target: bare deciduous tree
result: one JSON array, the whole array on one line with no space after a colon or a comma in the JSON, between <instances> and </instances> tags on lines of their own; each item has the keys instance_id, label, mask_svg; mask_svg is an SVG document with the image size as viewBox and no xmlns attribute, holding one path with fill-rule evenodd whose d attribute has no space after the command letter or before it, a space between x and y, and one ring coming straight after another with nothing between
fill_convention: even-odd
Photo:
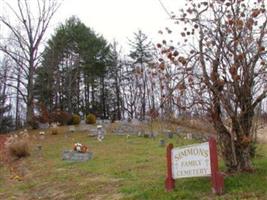
<instances>
[{"instance_id":1,"label":"bare deciduous tree","mask_svg":"<svg viewBox=\"0 0 267 200\"><path fill-rule=\"evenodd\" d=\"M215 129L222 147L223 156L228 170L234 171L251 170L253 166L251 161L252 139L252 122L256 106L266 97L266 56L267 52L265 48L266 42L267 26L266 1L262 0L251 2L242 0L232 1L213 0L201 2L196 2L191 0L187 0L187 7L182 10L181 16L171 16L179 23L183 23L185 27L181 34L188 52L183 54L174 54L174 48L166 52L170 60L179 67L185 69L185 73L188 77L185 81L186 88L194 92L194 101L200 104L205 104L209 111ZM225 121L230 121L230 127L226 125Z\"/></svg>"},{"instance_id":2,"label":"bare deciduous tree","mask_svg":"<svg viewBox=\"0 0 267 200\"><path fill-rule=\"evenodd\" d=\"M34 104L33 87L33 83L35 71L39 63L40 55L40 46L43 39L45 33L52 18L58 9L60 5L56 0L37 0L36 3L30 2L26 0L16 0L16 6L13 6L7 2L2 0L8 9L10 16L8 16L16 21L16 25L5 16L0 16L0 24L3 24L12 35L12 39L19 47L22 53L21 55L17 55L17 51L14 51L13 47L6 44L6 40L1 37L0 50L11 58L20 68L22 73L25 75L27 83L26 84L26 97L25 102L27 106L27 112L26 117L28 122L32 121L33 116Z\"/></svg>"}]
</instances>

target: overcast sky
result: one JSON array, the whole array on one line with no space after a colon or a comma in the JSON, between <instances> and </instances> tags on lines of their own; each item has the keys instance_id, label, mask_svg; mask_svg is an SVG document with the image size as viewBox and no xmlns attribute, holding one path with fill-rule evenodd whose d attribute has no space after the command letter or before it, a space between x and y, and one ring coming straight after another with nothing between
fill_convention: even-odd
<instances>
[{"instance_id":1,"label":"overcast sky","mask_svg":"<svg viewBox=\"0 0 267 200\"><path fill-rule=\"evenodd\" d=\"M167 26L171 26L172 22L170 21L169 17L160 4L159 0L64 0L63 4L53 20L51 27L56 27L59 22L63 22L72 15L76 15L88 26L104 36L109 41L115 39L125 48L127 48L128 38L130 39L133 37L133 33L140 29L152 38L155 42L160 39L158 31L165 28ZM178 11L184 4L184 0L162 0L162 2L168 11Z\"/></svg>"},{"instance_id":2,"label":"overcast sky","mask_svg":"<svg viewBox=\"0 0 267 200\"><path fill-rule=\"evenodd\" d=\"M110 43L114 39L118 41L123 48L127 51L128 42L127 38L132 39L133 37L133 33L138 31L139 28L150 37L155 42L161 41L160 33L158 35L158 30L163 30L167 27L171 27L176 30L179 27L173 25L173 23L164 9L161 5L159 0L63 0L62 6L58 10L50 24L49 30L47 32L46 39L50 38L50 34L54 32L54 30L60 23L64 23L66 19L74 15L78 17L84 23L91 28L97 33L102 34ZM169 12L173 11L177 13L184 5L184 0L161 0L161 1ZM9 16L8 9L3 8L4 6L0 5L0 12ZM16 7L16 0L3 0ZM27 0L30 2L34 2L36 0ZM1 33L4 29L0 27ZM4 2L0 0L0 4Z\"/></svg>"}]
</instances>

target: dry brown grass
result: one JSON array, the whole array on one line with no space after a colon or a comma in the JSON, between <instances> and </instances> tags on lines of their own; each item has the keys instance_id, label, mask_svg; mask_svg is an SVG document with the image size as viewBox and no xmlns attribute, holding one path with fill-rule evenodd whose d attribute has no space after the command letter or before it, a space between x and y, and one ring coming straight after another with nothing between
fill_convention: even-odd
<instances>
[{"instance_id":1,"label":"dry brown grass","mask_svg":"<svg viewBox=\"0 0 267 200\"><path fill-rule=\"evenodd\" d=\"M58 128L51 128L51 130L50 130L52 135L56 135L60 133L59 132Z\"/></svg>"},{"instance_id":2,"label":"dry brown grass","mask_svg":"<svg viewBox=\"0 0 267 200\"><path fill-rule=\"evenodd\" d=\"M11 156L17 158L21 158L26 157L30 155L30 151L29 146L27 141L22 139L23 140L20 140L13 142L12 143L8 145L8 152L10 155Z\"/></svg>"},{"instance_id":3,"label":"dry brown grass","mask_svg":"<svg viewBox=\"0 0 267 200\"><path fill-rule=\"evenodd\" d=\"M52 136L53 135L64 134L67 130L67 126L63 127L52 127L48 130L49 134L50 132Z\"/></svg>"},{"instance_id":4,"label":"dry brown grass","mask_svg":"<svg viewBox=\"0 0 267 200\"><path fill-rule=\"evenodd\" d=\"M172 119L171 118L170 123L183 127L190 129L192 129L194 131L206 133L214 133L215 131L211 124L208 120L199 118L180 118L176 119Z\"/></svg>"},{"instance_id":5,"label":"dry brown grass","mask_svg":"<svg viewBox=\"0 0 267 200\"><path fill-rule=\"evenodd\" d=\"M17 158L19 159L20 158L26 157L30 155L29 141L29 137L28 130L26 129L24 130L19 132L19 133L12 135L9 136L6 140L4 145L5 145L6 152L7 152L10 157Z\"/></svg>"}]
</instances>

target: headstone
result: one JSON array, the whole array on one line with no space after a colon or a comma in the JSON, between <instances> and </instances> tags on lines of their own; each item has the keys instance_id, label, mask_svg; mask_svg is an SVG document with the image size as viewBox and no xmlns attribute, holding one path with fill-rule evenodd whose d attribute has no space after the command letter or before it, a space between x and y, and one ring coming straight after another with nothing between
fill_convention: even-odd
<instances>
[{"instance_id":1,"label":"headstone","mask_svg":"<svg viewBox=\"0 0 267 200\"><path fill-rule=\"evenodd\" d=\"M143 134L140 130L138 133L138 137L141 137Z\"/></svg>"},{"instance_id":2,"label":"headstone","mask_svg":"<svg viewBox=\"0 0 267 200\"><path fill-rule=\"evenodd\" d=\"M103 127L100 125L98 125L97 128L97 139L99 142L103 142L102 141L104 138L104 134Z\"/></svg>"},{"instance_id":3,"label":"headstone","mask_svg":"<svg viewBox=\"0 0 267 200\"><path fill-rule=\"evenodd\" d=\"M173 132L170 130L166 130L165 133L169 139L173 138Z\"/></svg>"},{"instance_id":4,"label":"headstone","mask_svg":"<svg viewBox=\"0 0 267 200\"><path fill-rule=\"evenodd\" d=\"M109 124L110 122L110 120L104 119L103 121L102 119L102 124Z\"/></svg>"},{"instance_id":5,"label":"headstone","mask_svg":"<svg viewBox=\"0 0 267 200\"><path fill-rule=\"evenodd\" d=\"M182 132L183 131L182 128L178 127L177 126L176 131L178 134Z\"/></svg>"},{"instance_id":6,"label":"headstone","mask_svg":"<svg viewBox=\"0 0 267 200\"><path fill-rule=\"evenodd\" d=\"M187 133L186 138L186 139L191 140L192 138L192 133Z\"/></svg>"},{"instance_id":7,"label":"headstone","mask_svg":"<svg viewBox=\"0 0 267 200\"><path fill-rule=\"evenodd\" d=\"M44 131L40 131L39 133L39 137L41 140L45 139L45 132Z\"/></svg>"},{"instance_id":8,"label":"headstone","mask_svg":"<svg viewBox=\"0 0 267 200\"><path fill-rule=\"evenodd\" d=\"M65 150L63 153L62 158L63 160L76 161L82 161L80 162L84 161L91 160L93 155L93 153L91 152L82 153L75 151Z\"/></svg>"},{"instance_id":9,"label":"headstone","mask_svg":"<svg viewBox=\"0 0 267 200\"><path fill-rule=\"evenodd\" d=\"M73 133L76 131L75 126L69 126L69 130L72 134Z\"/></svg>"},{"instance_id":10,"label":"headstone","mask_svg":"<svg viewBox=\"0 0 267 200\"><path fill-rule=\"evenodd\" d=\"M57 128L58 127L58 123L51 123L51 128Z\"/></svg>"},{"instance_id":11,"label":"headstone","mask_svg":"<svg viewBox=\"0 0 267 200\"><path fill-rule=\"evenodd\" d=\"M166 140L162 139L160 141L160 146L163 147L165 146L165 141Z\"/></svg>"},{"instance_id":12,"label":"headstone","mask_svg":"<svg viewBox=\"0 0 267 200\"><path fill-rule=\"evenodd\" d=\"M95 128L90 128L92 127L88 128L89 133L88 136L93 137L97 136L97 129Z\"/></svg>"},{"instance_id":13,"label":"headstone","mask_svg":"<svg viewBox=\"0 0 267 200\"><path fill-rule=\"evenodd\" d=\"M140 125L140 121L137 119L132 119L131 122L133 125Z\"/></svg>"},{"instance_id":14,"label":"headstone","mask_svg":"<svg viewBox=\"0 0 267 200\"><path fill-rule=\"evenodd\" d=\"M192 134L192 139L198 140L201 141L208 141L208 138L202 133L196 133Z\"/></svg>"},{"instance_id":15,"label":"headstone","mask_svg":"<svg viewBox=\"0 0 267 200\"><path fill-rule=\"evenodd\" d=\"M154 139L155 138L155 134L152 130L149 134L149 137Z\"/></svg>"},{"instance_id":16,"label":"headstone","mask_svg":"<svg viewBox=\"0 0 267 200\"><path fill-rule=\"evenodd\" d=\"M40 129L48 129L49 127L49 123L39 123L38 125Z\"/></svg>"}]
</instances>

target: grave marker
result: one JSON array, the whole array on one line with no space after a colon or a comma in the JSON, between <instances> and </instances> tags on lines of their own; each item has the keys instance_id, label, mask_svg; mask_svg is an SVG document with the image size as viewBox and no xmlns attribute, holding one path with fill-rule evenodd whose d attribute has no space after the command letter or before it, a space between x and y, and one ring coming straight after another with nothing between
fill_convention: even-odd
<instances>
[{"instance_id":1,"label":"grave marker","mask_svg":"<svg viewBox=\"0 0 267 200\"><path fill-rule=\"evenodd\" d=\"M97 128L97 139L99 142L103 142L102 141L104 138L104 134L103 127L100 125L98 125Z\"/></svg>"},{"instance_id":2,"label":"grave marker","mask_svg":"<svg viewBox=\"0 0 267 200\"><path fill-rule=\"evenodd\" d=\"M160 146L163 147L165 146L165 140L164 139L160 139Z\"/></svg>"},{"instance_id":3,"label":"grave marker","mask_svg":"<svg viewBox=\"0 0 267 200\"><path fill-rule=\"evenodd\" d=\"M93 153L91 152L82 153L74 151L66 150L64 151L63 152L62 158L63 160L76 161L81 161L79 162L84 161L91 160L93 155Z\"/></svg>"},{"instance_id":4,"label":"grave marker","mask_svg":"<svg viewBox=\"0 0 267 200\"><path fill-rule=\"evenodd\" d=\"M75 126L69 126L69 132L74 133L76 130Z\"/></svg>"}]
</instances>

